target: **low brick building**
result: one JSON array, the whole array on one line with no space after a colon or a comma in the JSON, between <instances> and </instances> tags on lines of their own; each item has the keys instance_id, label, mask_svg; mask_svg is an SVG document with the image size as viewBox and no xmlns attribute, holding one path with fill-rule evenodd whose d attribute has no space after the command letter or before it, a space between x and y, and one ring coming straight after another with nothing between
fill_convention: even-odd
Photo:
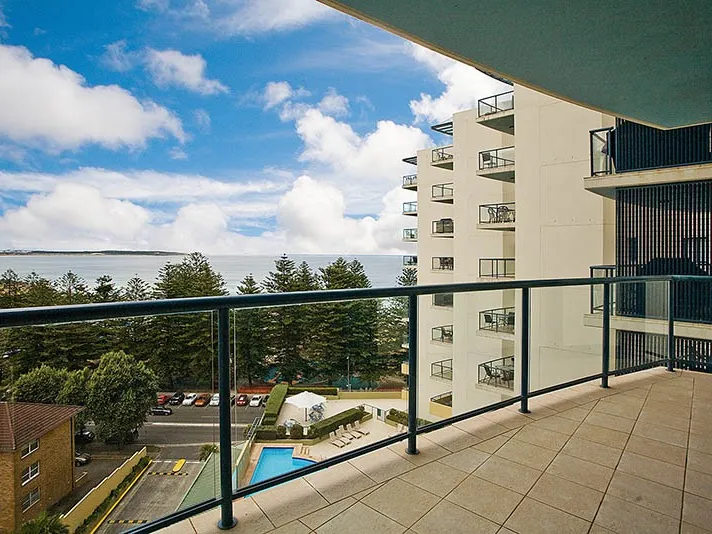
<instances>
[{"instance_id":1,"label":"low brick building","mask_svg":"<svg viewBox=\"0 0 712 534\"><path fill-rule=\"evenodd\" d=\"M83 409L79 406L0 402L0 490L0 534L11 533L23 523L35 517L42 511L48 508L74 489L74 416Z\"/></svg>"}]
</instances>

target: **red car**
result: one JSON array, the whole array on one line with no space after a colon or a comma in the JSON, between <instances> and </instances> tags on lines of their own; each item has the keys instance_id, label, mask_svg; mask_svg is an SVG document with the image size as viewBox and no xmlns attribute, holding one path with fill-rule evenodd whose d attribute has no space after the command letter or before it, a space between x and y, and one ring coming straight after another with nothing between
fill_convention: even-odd
<instances>
[{"instance_id":1,"label":"red car","mask_svg":"<svg viewBox=\"0 0 712 534\"><path fill-rule=\"evenodd\" d=\"M163 405L167 404L167 403L171 397L170 395L162 394L161 394L157 396L157 405L163 406Z\"/></svg>"},{"instance_id":2,"label":"red car","mask_svg":"<svg viewBox=\"0 0 712 534\"><path fill-rule=\"evenodd\" d=\"M245 406L249 403L249 399L248 395L244 394L240 394L237 398L236 403L237 406Z\"/></svg>"}]
</instances>

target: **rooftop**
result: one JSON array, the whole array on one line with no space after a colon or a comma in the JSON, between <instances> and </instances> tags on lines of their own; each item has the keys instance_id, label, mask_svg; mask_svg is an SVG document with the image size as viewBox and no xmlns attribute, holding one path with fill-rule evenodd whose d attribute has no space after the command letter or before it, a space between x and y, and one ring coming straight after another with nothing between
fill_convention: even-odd
<instances>
[{"instance_id":1,"label":"rooftop","mask_svg":"<svg viewBox=\"0 0 712 534\"><path fill-rule=\"evenodd\" d=\"M600 534L611 533L702 533L712 526L712 375L686 371L671 372L660 368L610 378L610 389L602 389L592 382L530 399L531 414L523 415L513 405L418 437L419 456L406 456L404 442L234 502L234 510L239 522L233 533L287 532L328 534L372 533L539 533L564 532ZM218 508L161 531L188 533L217 533Z\"/></svg>"},{"instance_id":2,"label":"rooftop","mask_svg":"<svg viewBox=\"0 0 712 534\"><path fill-rule=\"evenodd\" d=\"M40 437L75 415L84 408L78 406L26 403L16 403L0 402L0 451L7 452L12 451L24 445L32 440Z\"/></svg>"}]
</instances>

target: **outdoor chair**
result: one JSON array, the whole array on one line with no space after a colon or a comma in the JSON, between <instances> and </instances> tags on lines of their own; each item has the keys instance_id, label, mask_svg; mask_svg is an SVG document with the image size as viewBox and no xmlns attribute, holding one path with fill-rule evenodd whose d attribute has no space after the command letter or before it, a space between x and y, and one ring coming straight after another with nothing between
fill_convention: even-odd
<instances>
[{"instance_id":1,"label":"outdoor chair","mask_svg":"<svg viewBox=\"0 0 712 534\"><path fill-rule=\"evenodd\" d=\"M337 437L335 432L330 432L329 434L330 440L330 444L331 444L339 448L342 448L348 444L348 442L346 442L338 438Z\"/></svg>"},{"instance_id":2,"label":"outdoor chair","mask_svg":"<svg viewBox=\"0 0 712 534\"><path fill-rule=\"evenodd\" d=\"M343 441L345 441L349 444L354 438L344 432L343 427L339 427L336 432L336 436Z\"/></svg>"},{"instance_id":3,"label":"outdoor chair","mask_svg":"<svg viewBox=\"0 0 712 534\"><path fill-rule=\"evenodd\" d=\"M511 222L511 215L512 213L510 209L506 206L501 206L498 211L498 221L496 222Z\"/></svg>"},{"instance_id":4,"label":"outdoor chair","mask_svg":"<svg viewBox=\"0 0 712 534\"><path fill-rule=\"evenodd\" d=\"M354 433L349 432L344 426L345 425L341 425L339 428L342 434L353 439L360 439L362 436L360 434Z\"/></svg>"},{"instance_id":5,"label":"outdoor chair","mask_svg":"<svg viewBox=\"0 0 712 534\"><path fill-rule=\"evenodd\" d=\"M361 437L365 436L366 434L355 428L350 424L347 424L346 427L347 431L351 434L357 436L358 440Z\"/></svg>"},{"instance_id":6,"label":"outdoor chair","mask_svg":"<svg viewBox=\"0 0 712 534\"><path fill-rule=\"evenodd\" d=\"M483 152L482 154L481 152L482 160L482 167L485 168L489 168L492 166L493 162L491 154L488 152Z\"/></svg>"},{"instance_id":7,"label":"outdoor chair","mask_svg":"<svg viewBox=\"0 0 712 534\"><path fill-rule=\"evenodd\" d=\"M502 371L502 381L507 383L509 387L514 380L514 370L504 369Z\"/></svg>"},{"instance_id":8,"label":"outdoor chair","mask_svg":"<svg viewBox=\"0 0 712 534\"><path fill-rule=\"evenodd\" d=\"M370 434L370 431L361 427L360 422L359 420L356 420L354 424L356 429L364 435L366 435Z\"/></svg>"},{"instance_id":9,"label":"outdoor chair","mask_svg":"<svg viewBox=\"0 0 712 534\"><path fill-rule=\"evenodd\" d=\"M492 330L494 325L493 316L491 313L485 313L484 316L484 320L485 326L484 324L484 329Z\"/></svg>"},{"instance_id":10,"label":"outdoor chair","mask_svg":"<svg viewBox=\"0 0 712 534\"><path fill-rule=\"evenodd\" d=\"M498 214L494 207L489 207L488 209L489 223L494 223L499 222L498 218Z\"/></svg>"},{"instance_id":11,"label":"outdoor chair","mask_svg":"<svg viewBox=\"0 0 712 534\"><path fill-rule=\"evenodd\" d=\"M486 377L484 382L490 385L493 380L495 385L499 382L500 376L498 372L493 367L488 364L483 364L483 368L485 372Z\"/></svg>"}]
</instances>

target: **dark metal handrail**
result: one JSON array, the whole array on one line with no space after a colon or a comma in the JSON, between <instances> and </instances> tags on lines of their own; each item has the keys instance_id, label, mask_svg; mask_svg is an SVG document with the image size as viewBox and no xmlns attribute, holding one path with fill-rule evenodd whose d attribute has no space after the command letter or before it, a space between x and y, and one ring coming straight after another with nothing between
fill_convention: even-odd
<instances>
[{"instance_id":1,"label":"dark metal handrail","mask_svg":"<svg viewBox=\"0 0 712 534\"><path fill-rule=\"evenodd\" d=\"M417 201L412 201L414 202L404 202L403 205L403 213L417 213Z\"/></svg>"},{"instance_id":2,"label":"dark metal handrail","mask_svg":"<svg viewBox=\"0 0 712 534\"><path fill-rule=\"evenodd\" d=\"M515 202L509 202L505 203L485 204L479 206L479 223L483 224L504 223L513 223L516 219L516 209Z\"/></svg>"},{"instance_id":3,"label":"dark metal handrail","mask_svg":"<svg viewBox=\"0 0 712 534\"><path fill-rule=\"evenodd\" d=\"M482 363L478 365L478 383L499 387L504 383L507 389L513 390L514 386L515 369L514 364L514 356L501 358Z\"/></svg>"},{"instance_id":4,"label":"dark metal handrail","mask_svg":"<svg viewBox=\"0 0 712 534\"><path fill-rule=\"evenodd\" d=\"M408 186L417 185L417 174L411 174L409 175L404 175L403 178L403 186Z\"/></svg>"},{"instance_id":5,"label":"dark metal handrail","mask_svg":"<svg viewBox=\"0 0 712 534\"><path fill-rule=\"evenodd\" d=\"M514 146L508 146L479 152L479 170L484 170L498 168L515 164L514 153Z\"/></svg>"},{"instance_id":6,"label":"dark metal handrail","mask_svg":"<svg viewBox=\"0 0 712 534\"><path fill-rule=\"evenodd\" d=\"M442 326L433 327L431 333L431 340L451 344L453 343L453 325L446 325Z\"/></svg>"},{"instance_id":7,"label":"dark metal handrail","mask_svg":"<svg viewBox=\"0 0 712 534\"><path fill-rule=\"evenodd\" d=\"M448 146L440 147L432 149L432 163L437 163L453 159L454 155L451 151L453 148L453 144Z\"/></svg>"},{"instance_id":8,"label":"dark metal handrail","mask_svg":"<svg viewBox=\"0 0 712 534\"><path fill-rule=\"evenodd\" d=\"M454 189L451 182L446 184L432 185L431 196L432 199L444 198L448 198L453 197L454 193Z\"/></svg>"},{"instance_id":9,"label":"dark metal handrail","mask_svg":"<svg viewBox=\"0 0 712 534\"><path fill-rule=\"evenodd\" d=\"M590 313L602 313L604 307L602 291L603 286L598 286L592 285L590 288ZM614 277L616 273L616 265L595 265L590 267L590 277L593 278L602 276L605 277ZM615 291L611 291L610 300L611 313L614 313L615 305Z\"/></svg>"},{"instance_id":10,"label":"dark metal handrail","mask_svg":"<svg viewBox=\"0 0 712 534\"><path fill-rule=\"evenodd\" d=\"M454 270L454 257L432 257L432 270Z\"/></svg>"},{"instance_id":11,"label":"dark metal handrail","mask_svg":"<svg viewBox=\"0 0 712 534\"><path fill-rule=\"evenodd\" d=\"M477 100L478 102L478 117L486 116L491 114L514 109L514 91L508 91Z\"/></svg>"},{"instance_id":12,"label":"dark metal handrail","mask_svg":"<svg viewBox=\"0 0 712 534\"><path fill-rule=\"evenodd\" d=\"M515 258L481 258L479 261L479 277L484 278L513 278L515 275Z\"/></svg>"},{"instance_id":13,"label":"dark metal handrail","mask_svg":"<svg viewBox=\"0 0 712 534\"><path fill-rule=\"evenodd\" d=\"M450 234L454 233L454 223L453 219L448 218L436 221L432 221L432 234Z\"/></svg>"},{"instance_id":14,"label":"dark metal handrail","mask_svg":"<svg viewBox=\"0 0 712 534\"><path fill-rule=\"evenodd\" d=\"M407 229L403 229L403 239L406 240L413 240L413 241L417 240L418 234L417 228L405 228Z\"/></svg>"},{"instance_id":15,"label":"dark metal handrail","mask_svg":"<svg viewBox=\"0 0 712 534\"><path fill-rule=\"evenodd\" d=\"M484 310L479 313L479 329L489 331L509 333L514 333L515 327L515 307L502 307L504 308L499 308Z\"/></svg>"},{"instance_id":16,"label":"dark metal handrail","mask_svg":"<svg viewBox=\"0 0 712 534\"><path fill-rule=\"evenodd\" d=\"M453 380L453 358L443 360L431 363L431 370L430 375L433 377L439 378L447 380Z\"/></svg>"},{"instance_id":17,"label":"dark metal handrail","mask_svg":"<svg viewBox=\"0 0 712 534\"><path fill-rule=\"evenodd\" d=\"M417 256L413 255L406 255L404 256L403 257L403 265L406 266L417 266L417 260L418 260Z\"/></svg>"}]
</instances>

